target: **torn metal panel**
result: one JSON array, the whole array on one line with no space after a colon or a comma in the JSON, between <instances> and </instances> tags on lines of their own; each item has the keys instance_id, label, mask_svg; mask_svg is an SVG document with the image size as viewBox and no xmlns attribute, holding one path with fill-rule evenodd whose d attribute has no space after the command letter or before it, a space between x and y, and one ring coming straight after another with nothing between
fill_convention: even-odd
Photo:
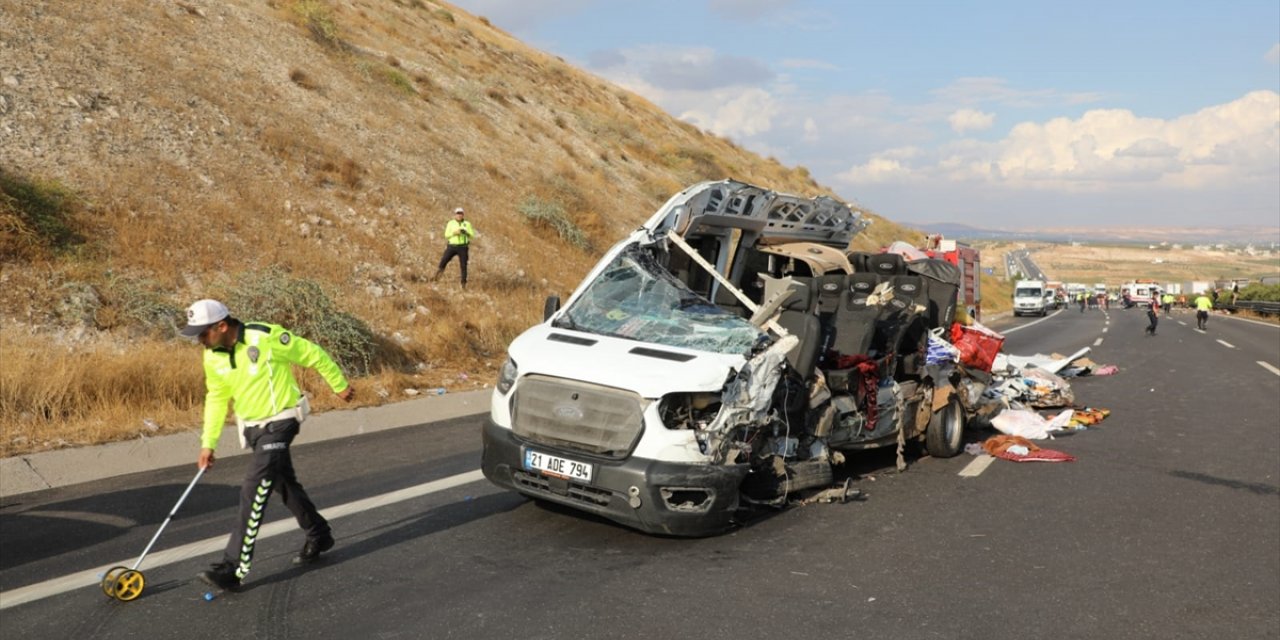
<instances>
[{"instance_id":1,"label":"torn metal panel","mask_svg":"<svg viewBox=\"0 0 1280 640\"><path fill-rule=\"evenodd\" d=\"M799 339L789 335L781 338L768 348L749 360L727 385L721 397L721 409L714 421L704 430L708 437L708 453L717 461L723 461L722 448L728 440L728 433L739 427L755 425L762 426L771 419L774 391L782 375L787 353L797 345Z\"/></svg>"},{"instance_id":2,"label":"torn metal panel","mask_svg":"<svg viewBox=\"0 0 1280 640\"><path fill-rule=\"evenodd\" d=\"M844 251L830 246L807 242L794 242L784 244L759 247L762 253L774 255L805 263L814 275L823 275L829 273L853 273L854 269Z\"/></svg>"}]
</instances>

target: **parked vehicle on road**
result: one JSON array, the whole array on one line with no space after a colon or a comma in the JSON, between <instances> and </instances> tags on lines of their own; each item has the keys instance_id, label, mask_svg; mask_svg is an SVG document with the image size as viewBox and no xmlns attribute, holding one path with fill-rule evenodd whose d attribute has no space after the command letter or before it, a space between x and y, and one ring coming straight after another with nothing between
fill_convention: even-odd
<instances>
[{"instance_id":1,"label":"parked vehicle on road","mask_svg":"<svg viewBox=\"0 0 1280 640\"><path fill-rule=\"evenodd\" d=\"M1048 313L1049 303L1045 298L1047 289L1043 280L1020 280L1015 283L1013 294L1013 311L1015 316L1028 315L1035 315L1044 316Z\"/></svg>"},{"instance_id":2,"label":"parked vehicle on road","mask_svg":"<svg viewBox=\"0 0 1280 640\"><path fill-rule=\"evenodd\" d=\"M959 268L940 258L907 260L897 253L847 253L850 240L869 223L861 213L828 197L803 198L729 180L697 184L673 196L644 225L609 250L563 305L549 297L544 321L513 340L495 390L483 436L482 470L492 482L535 498L576 508L649 532L687 536L714 534L733 525L745 509L781 506L808 491L833 487L833 468L852 450L919 443L933 456L955 456L961 449L962 428L985 387L961 367L929 357L929 330L950 328L961 282Z\"/></svg>"}]
</instances>

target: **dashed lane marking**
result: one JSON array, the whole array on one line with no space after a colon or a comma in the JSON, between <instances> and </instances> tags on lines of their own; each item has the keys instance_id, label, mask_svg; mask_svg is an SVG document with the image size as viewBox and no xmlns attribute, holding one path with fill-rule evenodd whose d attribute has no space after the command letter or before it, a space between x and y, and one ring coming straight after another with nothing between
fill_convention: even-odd
<instances>
[{"instance_id":1,"label":"dashed lane marking","mask_svg":"<svg viewBox=\"0 0 1280 640\"><path fill-rule=\"evenodd\" d=\"M1228 348L1230 348L1235 349L1234 345L1231 344L1220 339L1217 339L1216 342L1217 342Z\"/></svg>"},{"instance_id":2,"label":"dashed lane marking","mask_svg":"<svg viewBox=\"0 0 1280 640\"><path fill-rule=\"evenodd\" d=\"M958 475L962 477L975 477L979 475L989 467L995 459L993 456L983 454L978 456L961 470Z\"/></svg>"},{"instance_id":3,"label":"dashed lane marking","mask_svg":"<svg viewBox=\"0 0 1280 640\"><path fill-rule=\"evenodd\" d=\"M1264 361L1256 361L1259 365L1280 377L1280 369Z\"/></svg>"},{"instance_id":4,"label":"dashed lane marking","mask_svg":"<svg viewBox=\"0 0 1280 640\"><path fill-rule=\"evenodd\" d=\"M1095 347L1101 345L1104 339L1100 337L1094 341L1093 346Z\"/></svg>"},{"instance_id":5,"label":"dashed lane marking","mask_svg":"<svg viewBox=\"0 0 1280 640\"><path fill-rule=\"evenodd\" d=\"M0 592L0 610L60 594L84 587L100 585L100 575L117 566L131 567L137 558L129 558L28 586ZM320 512L330 520L442 491L483 479L483 471L476 470L347 503ZM225 547L227 536L224 534L146 555L146 569L150 570L217 551ZM257 534L260 540L291 531L297 528L296 520L290 518L263 525Z\"/></svg>"}]
</instances>

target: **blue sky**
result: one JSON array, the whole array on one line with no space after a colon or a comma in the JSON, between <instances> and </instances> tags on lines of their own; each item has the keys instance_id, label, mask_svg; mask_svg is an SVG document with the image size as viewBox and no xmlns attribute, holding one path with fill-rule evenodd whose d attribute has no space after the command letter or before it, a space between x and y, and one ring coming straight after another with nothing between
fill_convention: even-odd
<instances>
[{"instance_id":1,"label":"blue sky","mask_svg":"<svg viewBox=\"0 0 1280 640\"><path fill-rule=\"evenodd\" d=\"M673 115L789 165L802 165L848 200L901 222L958 222L995 228L1280 225L1280 4L1277 0L1002 2L775 0L458 0L453 3L571 64L644 96Z\"/></svg>"}]
</instances>

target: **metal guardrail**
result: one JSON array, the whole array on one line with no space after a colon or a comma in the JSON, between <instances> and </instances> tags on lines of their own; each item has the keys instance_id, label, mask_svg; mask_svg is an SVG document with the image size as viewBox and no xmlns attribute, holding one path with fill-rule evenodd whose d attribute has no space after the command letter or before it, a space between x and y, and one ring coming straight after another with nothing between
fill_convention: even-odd
<instances>
[{"instance_id":1,"label":"metal guardrail","mask_svg":"<svg viewBox=\"0 0 1280 640\"><path fill-rule=\"evenodd\" d=\"M1280 315L1280 302L1264 301L1254 301L1238 300L1234 305L1230 304L1219 304L1220 307L1232 312L1240 310L1246 310L1263 315Z\"/></svg>"}]
</instances>

